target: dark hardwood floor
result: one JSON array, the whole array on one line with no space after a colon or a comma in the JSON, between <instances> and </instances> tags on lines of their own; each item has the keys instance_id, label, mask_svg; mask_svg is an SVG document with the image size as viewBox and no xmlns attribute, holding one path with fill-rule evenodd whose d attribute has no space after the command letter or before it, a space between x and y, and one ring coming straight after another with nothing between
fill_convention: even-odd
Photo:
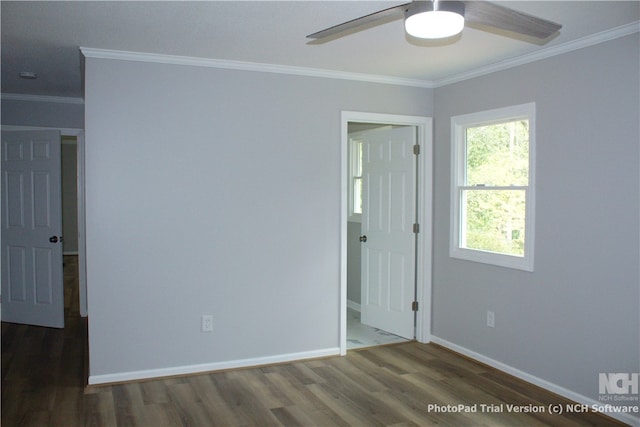
<instances>
[{"instance_id":1,"label":"dark hardwood floor","mask_svg":"<svg viewBox=\"0 0 640 427\"><path fill-rule=\"evenodd\" d=\"M532 385L431 344L408 343L352 351L345 357L336 357L269 366L97 387L85 388L86 375L84 366L86 330L78 310L76 259L68 256L65 260L66 329L62 330L2 323L2 427L49 426L332 426L605 426L620 425L613 420L594 413L549 414L549 405L568 405L569 401ZM477 412L437 412L447 405L466 405ZM515 413L507 404L526 409L542 408L541 413Z\"/></svg>"}]
</instances>

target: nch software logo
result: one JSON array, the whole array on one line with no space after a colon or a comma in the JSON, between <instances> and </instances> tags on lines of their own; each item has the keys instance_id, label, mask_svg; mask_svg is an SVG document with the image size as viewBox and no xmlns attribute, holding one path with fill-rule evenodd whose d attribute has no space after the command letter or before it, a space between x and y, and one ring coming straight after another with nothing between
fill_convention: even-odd
<instances>
[{"instance_id":1,"label":"nch software logo","mask_svg":"<svg viewBox=\"0 0 640 427\"><path fill-rule=\"evenodd\" d=\"M620 400L615 397L622 397L618 395L637 395L626 400L638 400L639 380L640 373L599 373L599 395L616 395L613 400Z\"/></svg>"}]
</instances>

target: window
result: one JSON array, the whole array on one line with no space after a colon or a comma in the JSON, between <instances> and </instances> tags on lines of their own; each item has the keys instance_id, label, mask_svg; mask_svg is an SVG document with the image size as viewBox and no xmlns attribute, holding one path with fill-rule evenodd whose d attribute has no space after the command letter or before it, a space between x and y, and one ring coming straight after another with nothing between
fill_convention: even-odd
<instances>
[{"instance_id":1,"label":"window","mask_svg":"<svg viewBox=\"0 0 640 427\"><path fill-rule=\"evenodd\" d=\"M457 258L529 271L533 271L534 188L535 104L531 103L512 107L453 117L452 122L452 191L451 200L452 218L450 256Z\"/></svg>"},{"instance_id":2,"label":"window","mask_svg":"<svg viewBox=\"0 0 640 427\"><path fill-rule=\"evenodd\" d=\"M363 148L363 141L359 138L350 138L350 173L349 210L349 215L356 218L362 214L362 172Z\"/></svg>"}]
</instances>

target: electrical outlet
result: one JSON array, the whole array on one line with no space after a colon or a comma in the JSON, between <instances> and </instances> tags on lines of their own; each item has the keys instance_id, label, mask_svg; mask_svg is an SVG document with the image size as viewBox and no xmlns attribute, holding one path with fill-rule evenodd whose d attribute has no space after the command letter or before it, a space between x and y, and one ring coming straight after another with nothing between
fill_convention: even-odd
<instances>
[{"instance_id":1,"label":"electrical outlet","mask_svg":"<svg viewBox=\"0 0 640 427\"><path fill-rule=\"evenodd\" d=\"M493 328L495 327L495 313L492 311L487 311L487 318L486 322L488 327Z\"/></svg>"},{"instance_id":2,"label":"electrical outlet","mask_svg":"<svg viewBox=\"0 0 640 427\"><path fill-rule=\"evenodd\" d=\"M202 315L201 322L201 331L204 332L212 332L213 330L213 316L211 315Z\"/></svg>"}]
</instances>

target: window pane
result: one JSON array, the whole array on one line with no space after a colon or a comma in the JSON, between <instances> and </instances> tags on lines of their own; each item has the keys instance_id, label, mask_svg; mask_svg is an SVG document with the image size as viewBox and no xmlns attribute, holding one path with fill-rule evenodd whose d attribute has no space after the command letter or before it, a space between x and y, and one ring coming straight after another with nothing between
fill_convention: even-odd
<instances>
[{"instance_id":1,"label":"window pane","mask_svg":"<svg viewBox=\"0 0 640 427\"><path fill-rule=\"evenodd\" d=\"M463 190L462 197L463 214L460 246L466 248L518 256L524 256L525 224L525 190Z\"/></svg>"},{"instance_id":2,"label":"window pane","mask_svg":"<svg viewBox=\"0 0 640 427\"><path fill-rule=\"evenodd\" d=\"M524 186L528 185L529 152L529 120L519 120L504 123L475 127L467 127L466 132L466 185L507 186L513 185Z\"/></svg>"},{"instance_id":3,"label":"window pane","mask_svg":"<svg viewBox=\"0 0 640 427\"><path fill-rule=\"evenodd\" d=\"M350 178L351 182L350 205L350 215L357 214L362 214L362 178L363 156L363 141L356 139L350 139L351 146L350 153Z\"/></svg>"},{"instance_id":4,"label":"window pane","mask_svg":"<svg viewBox=\"0 0 640 427\"><path fill-rule=\"evenodd\" d=\"M353 183L353 214L362 214L362 178L358 177L359 178L354 178Z\"/></svg>"},{"instance_id":5,"label":"window pane","mask_svg":"<svg viewBox=\"0 0 640 427\"><path fill-rule=\"evenodd\" d=\"M362 176L362 167L363 149L363 145L362 141L357 141L355 142L354 153L354 176Z\"/></svg>"}]
</instances>

